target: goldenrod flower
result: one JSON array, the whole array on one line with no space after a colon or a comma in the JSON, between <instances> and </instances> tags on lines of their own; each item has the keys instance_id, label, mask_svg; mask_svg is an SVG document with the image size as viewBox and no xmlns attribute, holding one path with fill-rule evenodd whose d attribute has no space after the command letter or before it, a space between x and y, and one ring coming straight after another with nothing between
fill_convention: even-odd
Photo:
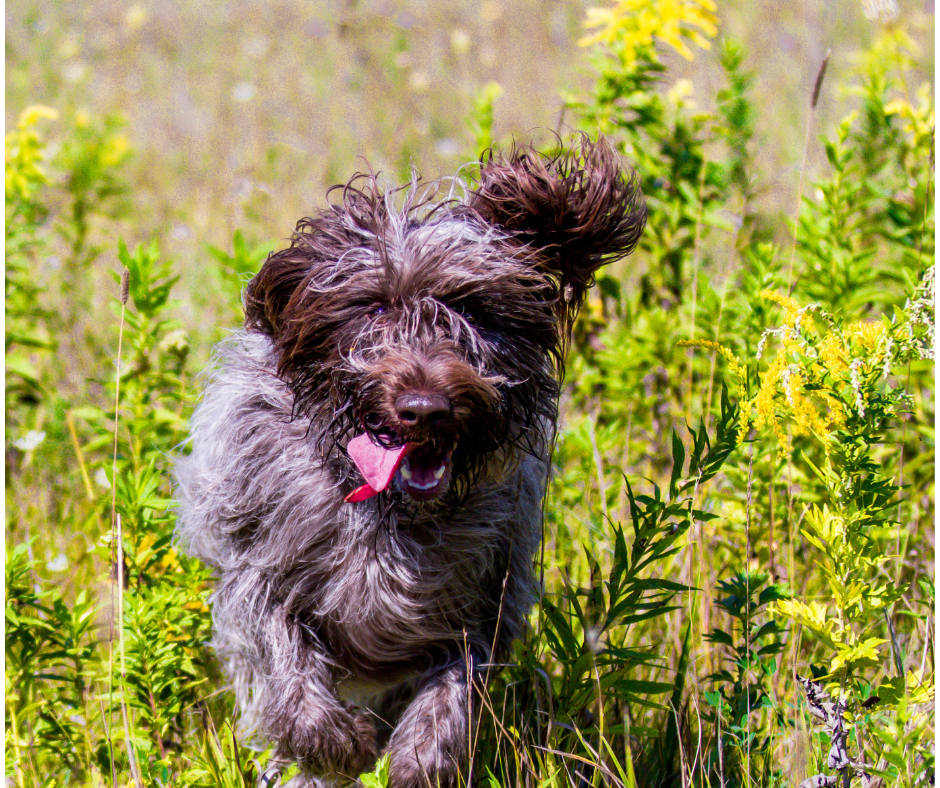
<instances>
[{"instance_id":1,"label":"goldenrod flower","mask_svg":"<svg viewBox=\"0 0 940 788\"><path fill-rule=\"evenodd\" d=\"M35 188L47 180L45 172L40 165L44 158L44 146L34 128L41 119L55 120L58 116L56 111L43 105L34 105L25 109L20 115L15 129L5 135L5 196L8 201L17 198L23 202L27 201Z\"/></svg>"},{"instance_id":2,"label":"goldenrod flower","mask_svg":"<svg viewBox=\"0 0 940 788\"><path fill-rule=\"evenodd\" d=\"M677 343L679 347L698 347L715 350L729 362L729 368L741 387L746 387L747 377L747 372L746 367L736 355L728 348L715 341L705 340L683 340Z\"/></svg>"},{"instance_id":3,"label":"goldenrod flower","mask_svg":"<svg viewBox=\"0 0 940 788\"><path fill-rule=\"evenodd\" d=\"M652 44L655 38L669 45L685 58L691 60L693 56L690 43L707 50L711 45L710 39L718 33L717 7L712 0L619 0L608 8L593 7L588 9L585 28L599 28L597 32L582 39L579 43L585 46L601 41L612 43L616 40L623 46L622 56L626 64L633 63L638 49Z\"/></svg>"},{"instance_id":4,"label":"goldenrod flower","mask_svg":"<svg viewBox=\"0 0 940 788\"><path fill-rule=\"evenodd\" d=\"M762 297L780 305L784 309L783 326L765 330L758 344L756 356L759 361L772 340L777 351L759 377L759 386L753 396L749 396L747 367L733 352L716 342L705 340L679 342L684 346L696 346L715 350L728 361L729 369L739 383L740 411L738 442L742 440L750 427L772 432L781 454L788 450L788 439L783 424L788 424L793 435L811 435L822 440L828 452L827 438L833 431L845 428L850 417L865 418L870 406L876 381L890 374L893 362L892 350L906 339L885 322L865 321L841 326L815 303L802 306L790 297L769 290L761 293ZM829 327L825 332L819 330L812 313ZM932 297L932 271L925 278Z\"/></svg>"},{"instance_id":5,"label":"goldenrod flower","mask_svg":"<svg viewBox=\"0 0 940 788\"><path fill-rule=\"evenodd\" d=\"M106 139L102 147L101 154L101 162L105 167L112 168L118 165L125 159L131 148L128 138L122 134L117 134Z\"/></svg>"},{"instance_id":6,"label":"goldenrod flower","mask_svg":"<svg viewBox=\"0 0 940 788\"><path fill-rule=\"evenodd\" d=\"M932 142L935 126L935 110L932 86L926 82L917 87L915 104L903 98L893 100L884 106L883 110L886 116L895 116L904 122L900 129L909 137L909 142L914 148L929 147Z\"/></svg>"},{"instance_id":7,"label":"goldenrod flower","mask_svg":"<svg viewBox=\"0 0 940 788\"><path fill-rule=\"evenodd\" d=\"M739 425L737 433L737 442L740 443L745 437L750 425L751 403L747 398L748 390L748 377L746 365L728 348L715 341L707 340L683 340L677 343L680 347L699 347L714 350L727 360L729 369L738 386L738 394L740 398L740 408Z\"/></svg>"},{"instance_id":8,"label":"goldenrod flower","mask_svg":"<svg viewBox=\"0 0 940 788\"><path fill-rule=\"evenodd\" d=\"M785 342L798 340L798 332L803 330L815 331L815 324L811 315L807 319L807 314L816 308L816 304L811 304L801 307L790 297L782 295L770 290L765 290L760 293L760 297L775 302L784 308L785 312L784 326L791 331L783 331L782 335Z\"/></svg>"},{"instance_id":9,"label":"goldenrod flower","mask_svg":"<svg viewBox=\"0 0 940 788\"><path fill-rule=\"evenodd\" d=\"M818 346L818 358L821 366L832 374L839 375L848 369L846 349L842 340L836 333L829 332L822 340Z\"/></svg>"},{"instance_id":10,"label":"goldenrod flower","mask_svg":"<svg viewBox=\"0 0 940 788\"><path fill-rule=\"evenodd\" d=\"M17 128L21 129L25 129L34 125L41 119L57 120L58 116L57 111L45 105L32 105L21 112L17 122Z\"/></svg>"}]
</instances>

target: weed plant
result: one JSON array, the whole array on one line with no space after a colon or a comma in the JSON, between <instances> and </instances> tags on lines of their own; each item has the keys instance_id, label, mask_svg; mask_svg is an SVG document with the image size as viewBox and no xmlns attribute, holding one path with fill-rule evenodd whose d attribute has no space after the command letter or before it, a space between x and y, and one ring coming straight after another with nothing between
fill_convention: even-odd
<instances>
[{"instance_id":1,"label":"weed plant","mask_svg":"<svg viewBox=\"0 0 940 788\"><path fill-rule=\"evenodd\" d=\"M790 220L756 208L772 178L756 168L752 69L746 44L725 36L711 0L626 0L590 14L584 44L595 70L592 90L566 100L566 119L574 127L605 134L638 171L651 213L640 253L600 275L572 342L539 567L544 590L528 636L480 692L469 780L491 786L720 786L927 785L934 771L934 486L934 114L931 86L914 84L917 56L901 22L885 27L844 80L840 122L820 133L828 170L803 192ZM209 571L174 550L170 466L183 441L199 385L194 372L225 325L187 336L179 319L177 268L161 251L161 238L132 247L107 236L130 213L129 143L118 118L68 117L39 105L24 111L6 137L6 778L14 786L249 786L267 767L264 743L238 740L236 718L210 650ZM237 230L229 248L208 248L205 273L223 313L236 325L241 287L271 248ZM670 77L666 52L692 59L717 58L726 82L699 110L695 83ZM476 99L468 123L479 147L490 144L500 87L491 83ZM112 321L99 325L84 318L104 298L112 306ZM64 288L38 275L49 257L58 259ZM387 784L386 762L361 779L374 788Z\"/></svg>"}]
</instances>

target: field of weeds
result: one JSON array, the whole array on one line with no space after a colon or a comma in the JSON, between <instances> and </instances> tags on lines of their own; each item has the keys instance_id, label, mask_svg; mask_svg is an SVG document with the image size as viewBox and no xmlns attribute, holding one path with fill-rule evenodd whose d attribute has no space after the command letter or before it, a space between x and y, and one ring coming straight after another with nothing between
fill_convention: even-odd
<instances>
[{"instance_id":1,"label":"field of weeds","mask_svg":"<svg viewBox=\"0 0 940 788\"><path fill-rule=\"evenodd\" d=\"M452 173L488 146L531 140L548 151L571 142L574 131L605 135L638 173L649 208L648 225L636 255L603 271L576 326L570 353L539 574L545 586L528 635L482 697L466 781L494 786L725 786L932 785L934 769L934 20L932 3L856 0L826 4L712 3L708 0L624 0L599 6L531 0L506 2L45 3L14 0L6 5L6 321L5 744L7 785L247 786L255 784L270 754L264 743L237 739L232 703L210 649L209 571L174 549L171 461L181 448L211 347L241 322L241 290L268 252L283 245L296 220L325 204L325 188L371 166L395 183L415 168L429 178ZM380 761L362 784L386 785L388 764Z\"/></svg>"}]
</instances>

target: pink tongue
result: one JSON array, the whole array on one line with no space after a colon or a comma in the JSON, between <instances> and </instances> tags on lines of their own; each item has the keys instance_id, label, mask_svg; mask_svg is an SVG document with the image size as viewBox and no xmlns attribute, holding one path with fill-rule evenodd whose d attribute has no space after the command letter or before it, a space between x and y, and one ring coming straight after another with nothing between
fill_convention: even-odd
<instances>
[{"instance_id":1,"label":"pink tongue","mask_svg":"<svg viewBox=\"0 0 940 788\"><path fill-rule=\"evenodd\" d=\"M390 449L375 443L369 433L363 433L350 440L347 446L348 453L367 483L346 496L347 503L365 500L376 495L387 487L402 461L411 446L406 444L396 448Z\"/></svg>"}]
</instances>

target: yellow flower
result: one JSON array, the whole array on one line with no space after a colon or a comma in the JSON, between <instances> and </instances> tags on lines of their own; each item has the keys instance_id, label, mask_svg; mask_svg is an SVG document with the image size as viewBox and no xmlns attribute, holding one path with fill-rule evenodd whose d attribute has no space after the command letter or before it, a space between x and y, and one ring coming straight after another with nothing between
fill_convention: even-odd
<instances>
[{"instance_id":1,"label":"yellow flower","mask_svg":"<svg viewBox=\"0 0 940 788\"><path fill-rule=\"evenodd\" d=\"M780 452L785 452L787 445L786 436L777 417L776 398L778 391L778 386L788 365L784 353L779 353L761 379L761 386L756 395L750 403L755 413L754 418L754 427L759 430L763 428L770 427L777 440Z\"/></svg>"},{"instance_id":2,"label":"yellow flower","mask_svg":"<svg viewBox=\"0 0 940 788\"><path fill-rule=\"evenodd\" d=\"M837 376L843 374L848 371L847 355L845 345L837 334L830 332L823 339L817 348L819 359L824 369L830 373Z\"/></svg>"},{"instance_id":3,"label":"yellow flower","mask_svg":"<svg viewBox=\"0 0 940 788\"><path fill-rule=\"evenodd\" d=\"M695 105L686 101L693 93L693 82L689 79L679 79L667 92L666 96L670 103L674 105L686 104Z\"/></svg>"},{"instance_id":4,"label":"yellow flower","mask_svg":"<svg viewBox=\"0 0 940 788\"><path fill-rule=\"evenodd\" d=\"M107 139L102 147L101 156L101 163L107 167L115 167L123 161L130 149L129 141L125 135L117 135Z\"/></svg>"},{"instance_id":5,"label":"yellow flower","mask_svg":"<svg viewBox=\"0 0 940 788\"><path fill-rule=\"evenodd\" d=\"M737 380L742 390L743 395L747 380L747 372L746 367L734 353L728 348L715 341L705 340L683 340L676 343L681 347L698 347L715 350L729 362L729 369Z\"/></svg>"},{"instance_id":6,"label":"yellow flower","mask_svg":"<svg viewBox=\"0 0 940 788\"><path fill-rule=\"evenodd\" d=\"M846 330L846 337L859 343L863 349L871 351L878 350L882 342L886 338L887 332L884 323L878 322L860 322L849 326Z\"/></svg>"},{"instance_id":7,"label":"yellow flower","mask_svg":"<svg viewBox=\"0 0 940 788\"><path fill-rule=\"evenodd\" d=\"M32 105L21 112L17 122L17 128L21 129L25 129L34 125L41 119L45 119L54 120L58 119L58 113L53 109L44 105Z\"/></svg>"},{"instance_id":8,"label":"yellow flower","mask_svg":"<svg viewBox=\"0 0 940 788\"><path fill-rule=\"evenodd\" d=\"M579 43L584 47L602 40L608 43L619 42L623 47L621 55L627 65L635 60L637 50L653 43L654 39L658 39L669 45L685 58L691 60L693 56L690 43L707 50L711 45L710 40L718 33L718 21L715 3L710 0L617 0L612 7L605 8L593 7L588 9L585 28L598 28L597 32L582 39Z\"/></svg>"},{"instance_id":9,"label":"yellow flower","mask_svg":"<svg viewBox=\"0 0 940 788\"><path fill-rule=\"evenodd\" d=\"M735 378L738 388L738 394L741 403L740 407L739 426L737 434L737 442L740 443L746 435L750 424L751 402L747 399L748 389L748 377L746 365L728 348L715 341L705 340L683 340L677 343L679 347L699 347L714 350L727 360L730 373Z\"/></svg>"},{"instance_id":10,"label":"yellow flower","mask_svg":"<svg viewBox=\"0 0 940 788\"><path fill-rule=\"evenodd\" d=\"M929 137L932 138L935 122L935 111L931 87L928 83L924 83L917 89L917 106L904 99L895 99L884 106L884 113L889 116L894 115L905 120L903 131L912 138L916 147Z\"/></svg>"},{"instance_id":11,"label":"yellow flower","mask_svg":"<svg viewBox=\"0 0 940 788\"><path fill-rule=\"evenodd\" d=\"M715 350L727 360L729 369L739 384L740 412L737 439L741 442L752 425L758 431L765 430L774 435L781 456L788 451L789 441L785 424L793 435L809 435L821 440L827 453L830 447L826 439L833 431L845 428L849 414L863 417L870 404L869 382L873 373L888 374L893 336L883 322L859 322L840 328L824 313L819 314L831 327L824 335L818 330L811 313L819 307L813 304L803 306L788 296L767 290L760 296L781 306L784 311L783 326L766 330L758 346L757 358L761 360L766 342L777 341L776 353L759 376L759 387L751 396L746 365L728 349L716 342L705 340L679 342L680 346L695 346ZM849 394L854 401L845 400Z\"/></svg>"},{"instance_id":12,"label":"yellow flower","mask_svg":"<svg viewBox=\"0 0 940 788\"><path fill-rule=\"evenodd\" d=\"M801 308L793 299L770 290L765 290L760 293L761 298L773 301L783 307L785 311L785 318L784 323L787 328L795 330L803 327L808 330L815 331L815 324L811 316L806 314L812 307L812 304ZM791 332L784 332L784 340L795 339Z\"/></svg>"},{"instance_id":13,"label":"yellow flower","mask_svg":"<svg viewBox=\"0 0 940 788\"><path fill-rule=\"evenodd\" d=\"M35 188L47 180L45 173L40 165L44 157L44 144L33 127L42 119L55 120L58 116L56 111L43 105L34 105L25 109L18 118L16 128L5 135L5 195L8 202L17 199L24 203L28 202Z\"/></svg>"}]
</instances>

